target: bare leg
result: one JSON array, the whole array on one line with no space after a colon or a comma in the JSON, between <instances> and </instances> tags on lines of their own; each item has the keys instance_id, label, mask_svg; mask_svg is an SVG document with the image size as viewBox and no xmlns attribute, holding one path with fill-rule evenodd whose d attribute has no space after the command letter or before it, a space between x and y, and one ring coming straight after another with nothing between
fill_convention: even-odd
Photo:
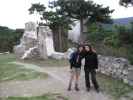
<instances>
[{"instance_id":1,"label":"bare leg","mask_svg":"<svg viewBox=\"0 0 133 100\"><path fill-rule=\"evenodd\" d=\"M75 73L71 72L70 81L69 82L68 91L72 90L71 89L72 82L74 78L74 74Z\"/></svg>"},{"instance_id":2,"label":"bare leg","mask_svg":"<svg viewBox=\"0 0 133 100\"><path fill-rule=\"evenodd\" d=\"M75 77L76 78L75 85L75 90L78 91L79 91L78 82L79 84L79 77L80 75L77 71Z\"/></svg>"}]
</instances>

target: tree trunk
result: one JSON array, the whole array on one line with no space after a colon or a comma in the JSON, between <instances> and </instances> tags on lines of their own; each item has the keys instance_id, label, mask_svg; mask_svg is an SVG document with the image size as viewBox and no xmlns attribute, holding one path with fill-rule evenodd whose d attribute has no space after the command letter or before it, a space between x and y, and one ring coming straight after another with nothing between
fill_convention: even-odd
<instances>
[{"instance_id":1,"label":"tree trunk","mask_svg":"<svg viewBox=\"0 0 133 100\"><path fill-rule=\"evenodd\" d=\"M59 27L54 29L52 29L53 34L53 38L55 51L59 52L63 52L67 50L68 49L67 46L68 39L67 32L64 31L64 27L62 26Z\"/></svg>"},{"instance_id":2,"label":"tree trunk","mask_svg":"<svg viewBox=\"0 0 133 100\"><path fill-rule=\"evenodd\" d=\"M62 51L62 28L63 27L59 26L59 50Z\"/></svg>"},{"instance_id":3,"label":"tree trunk","mask_svg":"<svg viewBox=\"0 0 133 100\"><path fill-rule=\"evenodd\" d=\"M53 34L53 38L54 46L55 51L59 51L59 38L58 29L52 29Z\"/></svg>"},{"instance_id":4,"label":"tree trunk","mask_svg":"<svg viewBox=\"0 0 133 100\"><path fill-rule=\"evenodd\" d=\"M83 20L81 17L80 22L80 31L79 42L83 42L83 28L84 27L83 23L84 25Z\"/></svg>"},{"instance_id":5,"label":"tree trunk","mask_svg":"<svg viewBox=\"0 0 133 100\"><path fill-rule=\"evenodd\" d=\"M62 28L62 50L60 51L64 52L67 51L68 47L68 31L64 29L63 25L61 28Z\"/></svg>"}]
</instances>

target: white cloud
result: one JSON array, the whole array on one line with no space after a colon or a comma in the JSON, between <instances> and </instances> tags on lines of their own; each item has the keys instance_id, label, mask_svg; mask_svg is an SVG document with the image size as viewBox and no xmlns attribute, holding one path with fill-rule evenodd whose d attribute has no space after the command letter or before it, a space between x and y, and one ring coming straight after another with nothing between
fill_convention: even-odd
<instances>
[{"instance_id":1,"label":"white cloud","mask_svg":"<svg viewBox=\"0 0 133 100\"><path fill-rule=\"evenodd\" d=\"M114 9L116 10L112 13L112 17L115 18L120 18L129 17L133 17L133 12L132 14L133 10L133 7L126 8L119 5L119 0L92 0L95 2L99 4L104 4L102 5L106 7L107 6L111 7L110 8L110 9Z\"/></svg>"},{"instance_id":2,"label":"white cloud","mask_svg":"<svg viewBox=\"0 0 133 100\"><path fill-rule=\"evenodd\" d=\"M37 3L43 1L45 1L41 3L47 4L48 0L4 0L0 1L0 25L3 26L7 26L11 28L23 28L25 23L25 22L30 21L36 21L37 19L37 17L33 15L29 15L28 9L30 8L31 4L31 3L35 3L35 2Z\"/></svg>"},{"instance_id":3,"label":"white cloud","mask_svg":"<svg viewBox=\"0 0 133 100\"><path fill-rule=\"evenodd\" d=\"M34 15L29 15L28 9L31 5L31 3L35 3L36 1L36 3L40 2L46 5L47 5L49 0L0 0L0 25L3 26L7 26L11 28L22 28L24 27L24 23L28 21L36 21L37 19L38 18ZM129 8L126 8L119 6L118 2L120 1L118 0L93 0L94 2L102 4L105 6L109 6L112 8L110 9L115 9L115 11L112 15L113 18L128 17L133 16L133 7Z\"/></svg>"}]
</instances>

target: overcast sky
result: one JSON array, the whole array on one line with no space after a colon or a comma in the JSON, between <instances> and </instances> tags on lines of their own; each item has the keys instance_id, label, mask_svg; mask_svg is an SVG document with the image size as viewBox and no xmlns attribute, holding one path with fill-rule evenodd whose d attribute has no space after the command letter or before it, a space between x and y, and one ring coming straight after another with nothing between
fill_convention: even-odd
<instances>
[{"instance_id":1,"label":"overcast sky","mask_svg":"<svg viewBox=\"0 0 133 100\"><path fill-rule=\"evenodd\" d=\"M42 3L46 5L48 5L48 1L50 0L0 0L0 26L8 26L10 28L14 28L12 29L19 28L24 28L24 23L30 21L36 21L37 19L35 15L29 15L28 8L30 8L32 2L33 3L38 3L38 2ZM115 11L112 15L112 18L118 18L129 17L133 17L133 7L127 8L122 7L118 5L119 0L93 0L95 3L102 4L105 6L109 6L111 9L115 9Z\"/></svg>"}]
</instances>

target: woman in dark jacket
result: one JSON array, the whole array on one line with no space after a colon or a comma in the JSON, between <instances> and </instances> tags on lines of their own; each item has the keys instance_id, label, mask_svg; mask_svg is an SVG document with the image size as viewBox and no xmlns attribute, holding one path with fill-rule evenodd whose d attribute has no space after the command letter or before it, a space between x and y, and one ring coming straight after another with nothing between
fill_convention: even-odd
<instances>
[{"instance_id":1,"label":"woman in dark jacket","mask_svg":"<svg viewBox=\"0 0 133 100\"><path fill-rule=\"evenodd\" d=\"M92 49L91 45L85 45L85 52L86 50L85 59L85 63L84 67L85 75L85 80L87 91L91 90L90 89L90 81L89 74L91 74L91 79L94 86L97 92L99 92L99 87L98 83L96 79L96 69L98 69L98 60L96 52Z\"/></svg>"},{"instance_id":2,"label":"woman in dark jacket","mask_svg":"<svg viewBox=\"0 0 133 100\"><path fill-rule=\"evenodd\" d=\"M78 83L81 69L81 61L83 57L82 56L83 46L80 46L76 49L78 50L72 53L69 61L70 63L71 75L68 88L69 92L71 89L72 81L74 80L74 76L76 80L75 83L75 90L78 91L79 91Z\"/></svg>"}]
</instances>

